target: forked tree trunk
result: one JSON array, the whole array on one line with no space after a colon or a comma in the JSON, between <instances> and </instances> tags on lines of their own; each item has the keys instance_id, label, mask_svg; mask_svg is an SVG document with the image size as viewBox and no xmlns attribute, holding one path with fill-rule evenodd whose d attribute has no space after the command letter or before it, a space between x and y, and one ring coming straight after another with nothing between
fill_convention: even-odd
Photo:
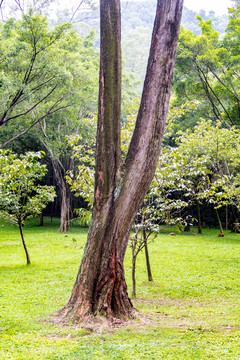
<instances>
[{"instance_id":1,"label":"forked tree trunk","mask_svg":"<svg viewBox=\"0 0 240 360\"><path fill-rule=\"evenodd\" d=\"M130 230L137 211L145 196L154 175L159 155L169 103L180 21L182 9L182 0L158 0L157 9L146 76L141 103L134 132L127 156L125 166L121 165L120 132L121 65L120 28L120 0L100 0L101 31L101 46L99 100L99 109L96 154L95 197L93 216L81 264L71 296L65 307L58 312L59 316L78 321L84 320L86 316L98 314L110 317L130 317L133 312L133 306L127 292L127 287L124 274L123 262L128 242Z\"/></svg>"}]
</instances>

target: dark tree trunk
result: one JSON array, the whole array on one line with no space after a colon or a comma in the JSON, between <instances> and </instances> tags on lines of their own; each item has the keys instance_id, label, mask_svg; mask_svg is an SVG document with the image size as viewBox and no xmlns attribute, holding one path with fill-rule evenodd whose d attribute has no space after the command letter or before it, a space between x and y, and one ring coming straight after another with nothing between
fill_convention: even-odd
<instances>
[{"instance_id":1,"label":"dark tree trunk","mask_svg":"<svg viewBox=\"0 0 240 360\"><path fill-rule=\"evenodd\" d=\"M135 297L136 295L136 275L135 277L136 269L136 259L137 255L135 255L135 248L133 245L132 250L132 297Z\"/></svg>"},{"instance_id":2,"label":"dark tree trunk","mask_svg":"<svg viewBox=\"0 0 240 360\"><path fill-rule=\"evenodd\" d=\"M30 262L30 258L27 247L25 241L22 228L22 223L21 219L19 219L18 224L21 236L22 242L25 252L27 261L27 265L28 265L32 262Z\"/></svg>"},{"instance_id":3,"label":"dark tree trunk","mask_svg":"<svg viewBox=\"0 0 240 360\"><path fill-rule=\"evenodd\" d=\"M99 100L99 109L96 154L95 197L92 220L81 264L71 296L65 307L58 312L59 316L81 322L88 315L98 314L110 317L130 317L133 313L133 306L127 292L127 287L124 274L123 262L128 242L130 230L137 211L145 196L154 175L159 155L169 103L180 21L182 9L182 0L158 0L156 18L154 27L147 71L141 103L134 132L126 160L125 166L121 166L120 132L121 66L120 25L120 0L100 0L101 31L101 46Z\"/></svg>"},{"instance_id":4,"label":"dark tree trunk","mask_svg":"<svg viewBox=\"0 0 240 360\"><path fill-rule=\"evenodd\" d=\"M41 211L40 216L40 224L38 225L42 226L44 225L43 211Z\"/></svg>"},{"instance_id":5,"label":"dark tree trunk","mask_svg":"<svg viewBox=\"0 0 240 360\"><path fill-rule=\"evenodd\" d=\"M226 205L226 224L225 229L228 230L228 220L229 222L228 217L228 205Z\"/></svg>"},{"instance_id":6,"label":"dark tree trunk","mask_svg":"<svg viewBox=\"0 0 240 360\"><path fill-rule=\"evenodd\" d=\"M42 132L46 137L46 139L40 136L36 128L36 131L40 140L44 146L49 155L50 156L54 174L54 179L59 190L60 196L59 195L60 201L61 214L60 217L60 225L59 232L66 232L70 230L70 222L72 214L71 201L71 192L70 187L67 182L65 177L67 172L73 170L74 166L74 161L70 154L68 154L63 157L60 154L56 155L52 149L50 144L48 143L47 136L45 133L44 127L41 126L40 128Z\"/></svg>"},{"instance_id":7,"label":"dark tree trunk","mask_svg":"<svg viewBox=\"0 0 240 360\"><path fill-rule=\"evenodd\" d=\"M153 281L152 273L151 269L149 253L148 248L148 243L147 239L148 240L146 232L146 231L143 227L143 235L144 245L145 255L147 271L148 277L148 281Z\"/></svg>"},{"instance_id":8,"label":"dark tree trunk","mask_svg":"<svg viewBox=\"0 0 240 360\"><path fill-rule=\"evenodd\" d=\"M201 220L201 216L200 205L198 201L196 201L197 208L198 220L198 233L201 234L202 232Z\"/></svg>"},{"instance_id":9,"label":"dark tree trunk","mask_svg":"<svg viewBox=\"0 0 240 360\"><path fill-rule=\"evenodd\" d=\"M66 232L70 230L71 208L71 191L69 186L65 178L66 172L68 170L72 170L73 168L73 159L69 158L67 162L65 159L65 163L66 161L65 168L60 160L61 159L55 159L53 153L48 149L49 153L51 157L53 167L56 180L60 193L61 208L60 225L59 231L62 232Z\"/></svg>"},{"instance_id":10,"label":"dark tree trunk","mask_svg":"<svg viewBox=\"0 0 240 360\"><path fill-rule=\"evenodd\" d=\"M232 227L232 232L239 232L238 214L238 210L236 206L232 205L232 222L231 229Z\"/></svg>"}]
</instances>

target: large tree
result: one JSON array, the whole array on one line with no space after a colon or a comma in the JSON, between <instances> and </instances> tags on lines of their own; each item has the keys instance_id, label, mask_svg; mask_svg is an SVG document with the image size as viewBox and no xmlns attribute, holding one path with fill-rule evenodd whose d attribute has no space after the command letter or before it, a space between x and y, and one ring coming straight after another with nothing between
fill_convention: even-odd
<instances>
[{"instance_id":1,"label":"large tree","mask_svg":"<svg viewBox=\"0 0 240 360\"><path fill-rule=\"evenodd\" d=\"M134 132L129 148L125 163L121 162L120 125L121 91L120 4L120 0L100 0L101 33L101 44L99 94L99 109L97 133L96 156L95 185L93 216L83 256L77 278L70 299L63 309L59 310L58 315L76 321L83 321L87 315L99 314L109 317L128 317L132 315L133 306L128 296L126 283L124 275L123 261L128 241L130 229L136 213L144 198L154 175L159 155L169 103L180 21L182 10L182 0L158 0L146 77L139 111Z\"/></svg>"}]
</instances>

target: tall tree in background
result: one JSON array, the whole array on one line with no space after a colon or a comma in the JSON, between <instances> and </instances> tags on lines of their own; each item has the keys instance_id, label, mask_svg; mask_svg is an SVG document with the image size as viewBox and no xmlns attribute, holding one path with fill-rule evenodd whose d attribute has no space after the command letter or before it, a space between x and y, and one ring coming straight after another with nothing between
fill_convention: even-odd
<instances>
[{"instance_id":1,"label":"tall tree in background","mask_svg":"<svg viewBox=\"0 0 240 360\"><path fill-rule=\"evenodd\" d=\"M225 32L225 36L221 39L220 35L213 27L212 20L203 21L201 17L197 17L202 34L198 36L189 30L182 29L179 38L179 43L176 64L175 80L174 82L177 98L177 105L182 104L182 100L197 100L199 104L195 124L201 116L215 121L218 119L227 126L235 125L240 127L240 95L239 78L240 68L239 64L240 24L240 17L239 19L240 7L236 4L235 8L229 9L229 22ZM189 119L184 123L189 125L190 121L193 125L194 118L191 114Z\"/></svg>"},{"instance_id":2,"label":"tall tree in background","mask_svg":"<svg viewBox=\"0 0 240 360\"><path fill-rule=\"evenodd\" d=\"M81 264L71 296L67 304L58 312L58 316L79 321L92 314L99 314L109 317L130 317L134 308L128 296L123 266L123 261L128 241L130 229L136 213L144 198L154 175L159 155L169 103L180 21L182 10L182 0L158 0L147 71L141 103L134 132L127 156L125 165L121 163L120 129L121 79L120 11L120 0L100 0L101 31L101 47L100 70L99 109L96 155L95 191L93 216Z\"/></svg>"}]
</instances>

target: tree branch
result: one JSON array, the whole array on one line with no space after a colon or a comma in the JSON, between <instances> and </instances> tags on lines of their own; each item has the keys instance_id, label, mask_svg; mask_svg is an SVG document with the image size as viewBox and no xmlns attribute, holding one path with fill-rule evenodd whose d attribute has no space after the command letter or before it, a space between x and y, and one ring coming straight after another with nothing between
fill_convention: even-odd
<instances>
[{"instance_id":1,"label":"tree branch","mask_svg":"<svg viewBox=\"0 0 240 360\"><path fill-rule=\"evenodd\" d=\"M74 17L81 6L83 4L84 0L81 0L78 6L75 11L74 11L70 20L72 22Z\"/></svg>"},{"instance_id":2,"label":"tree branch","mask_svg":"<svg viewBox=\"0 0 240 360\"><path fill-rule=\"evenodd\" d=\"M18 134L12 138L8 140L8 141L1 145L0 144L0 149L5 147L15 140L27 133L29 130L39 122L49 115L50 115L58 111L66 108L72 105L68 105L60 107L54 110L53 110L57 103L55 103L52 107L52 108L47 111L44 115L37 119L29 126L22 132ZM59 104L59 101L58 102Z\"/></svg>"},{"instance_id":3,"label":"tree branch","mask_svg":"<svg viewBox=\"0 0 240 360\"><path fill-rule=\"evenodd\" d=\"M240 99L237 94L234 88L233 87L233 86L230 82L230 86L231 86L233 90L229 89L229 88L213 70L207 65L208 68L216 78L230 93L236 98L239 103Z\"/></svg>"},{"instance_id":4,"label":"tree branch","mask_svg":"<svg viewBox=\"0 0 240 360\"><path fill-rule=\"evenodd\" d=\"M51 95L51 94L57 87L57 85L55 85L55 87L45 96L39 101L31 107L31 108L24 112L13 116L8 118L3 121L2 125L8 122L9 121L25 115L32 111L34 109L47 98Z\"/></svg>"},{"instance_id":5,"label":"tree branch","mask_svg":"<svg viewBox=\"0 0 240 360\"><path fill-rule=\"evenodd\" d=\"M23 8L21 5L20 0L15 0L15 2L19 8L20 10L20 11L24 12L24 6L23 4ZM24 2L22 3L24 4Z\"/></svg>"},{"instance_id":6,"label":"tree branch","mask_svg":"<svg viewBox=\"0 0 240 360\"><path fill-rule=\"evenodd\" d=\"M199 70L201 73L204 79L205 83L207 87L212 93L215 98L222 108L230 121L231 124L234 125L234 123L231 118L227 110L222 102L217 95L213 89L210 85L206 76L206 75L201 68L197 65ZM218 109L217 109L220 116L221 119L222 117ZM214 103L215 108L218 108L215 105Z\"/></svg>"}]
</instances>

